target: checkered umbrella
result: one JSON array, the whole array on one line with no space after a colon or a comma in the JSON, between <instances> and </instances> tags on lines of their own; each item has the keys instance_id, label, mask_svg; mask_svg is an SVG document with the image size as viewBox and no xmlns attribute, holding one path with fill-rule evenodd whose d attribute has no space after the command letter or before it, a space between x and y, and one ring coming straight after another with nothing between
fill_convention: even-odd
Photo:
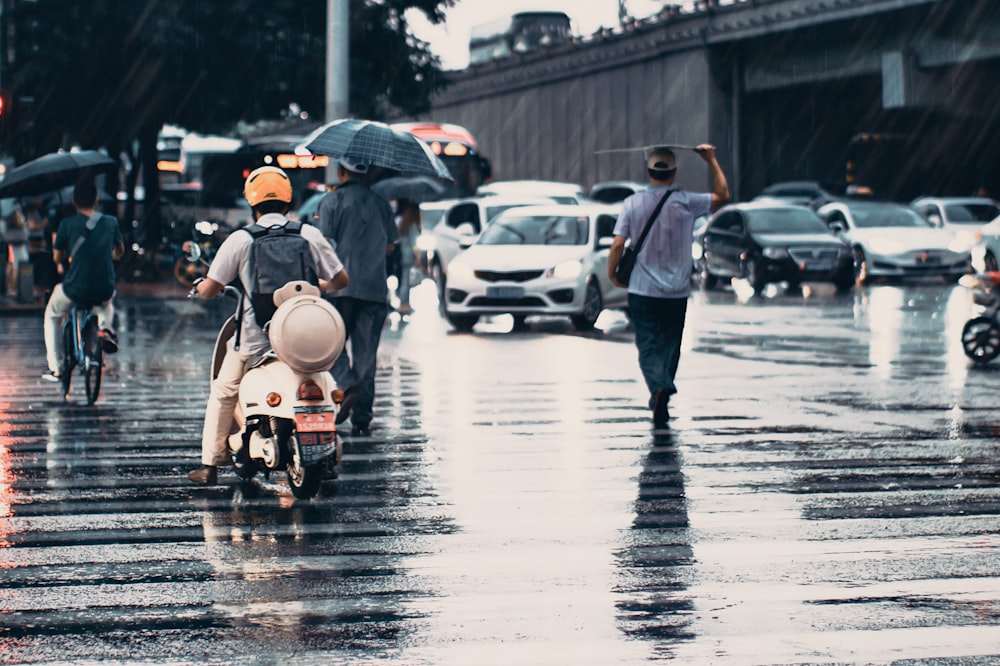
<instances>
[{"instance_id":1,"label":"checkered umbrella","mask_svg":"<svg viewBox=\"0 0 1000 666\"><path fill-rule=\"evenodd\" d=\"M409 133L396 130L384 123L359 119L340 119L327 124L315 131L300 145L312 154L325 155L337 160L345 158L352 161L393 170L410 175L426 175L452 180L452 176L443 163L422 140Z\"/></svg>"}]
</instances>

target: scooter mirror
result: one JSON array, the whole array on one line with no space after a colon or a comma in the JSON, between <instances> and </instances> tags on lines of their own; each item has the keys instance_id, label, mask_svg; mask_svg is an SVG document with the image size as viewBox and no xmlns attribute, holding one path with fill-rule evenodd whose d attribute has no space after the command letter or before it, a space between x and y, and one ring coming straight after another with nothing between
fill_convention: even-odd
<instances>
[{"instance_id":1,"label":"scooter mirror","mask_svg":"<svg viewBox=\"0 0 1000 666\"><path fill-rule=\"evenodd\" d=\"M202 257L202 249L199 244L190 241L186 241L183 248L188 261L192 263L196 263L200 261Z\"/></svg>"}]
</instances>

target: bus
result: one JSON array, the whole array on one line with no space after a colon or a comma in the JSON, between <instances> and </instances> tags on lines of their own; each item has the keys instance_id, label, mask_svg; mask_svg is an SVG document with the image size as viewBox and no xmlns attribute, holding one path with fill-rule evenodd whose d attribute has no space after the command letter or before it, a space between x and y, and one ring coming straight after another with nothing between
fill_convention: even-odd
<instances>
[{"instance_id":1,"label":"bus","mask_svg":"<svg viewBox=\"0 0 1000 666\"><path fill-rule=\"evenodd\" d=\"M474 26L470 38L470 65L480 65L510 57L516 54L522 54L560 45L569 42L572 34L571 21L568 15L562 12L546 11L517 12L509 17Z\"/></svg>"},{"instance_id":2,"label":"bus","mask_svg":"<svg viewBox=\"0 0 1000 666\"><path fill-rule=\"evenodd\" d=\"M470 131L463 127L455 124L428 122L401 122L392 124L393 129L410 133L427 143L435 154L439 156L455 182L446 185L450 190L447 195L456 197L471 196L485 182L491 178L491 167L488 159L481 155L475 138Z\"/></svg>"}]
</instances>

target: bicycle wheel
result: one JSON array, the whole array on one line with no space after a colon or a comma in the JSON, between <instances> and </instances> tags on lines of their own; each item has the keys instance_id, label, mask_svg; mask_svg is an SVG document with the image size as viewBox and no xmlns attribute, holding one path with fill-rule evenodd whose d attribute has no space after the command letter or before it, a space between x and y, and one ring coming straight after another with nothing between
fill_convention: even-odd
<instances>
[{"instance_id":1,"label":"bicycle wheel","mask_svg":"<svg viewBox=\"0 0 1000 666\"><path fill-rule=\"evenodd\" d=\"M60 378L62 386L64 400L68 398L70 388L72 373L76 363L73 319L71 318L64 323L62 331L63 355L62 368Z\"/></svg>"},{"instance_id":2,"label":"bicycle wheel","mask_svg":"<svg viewBox=\"0 0 1000 666\"><path fill-rule=\"evenodd\" d=\"M95 403L98 397L101 386L103 359L103 351L96 317L88 317L83 329L82 338L84 353L84 365L83 370L84 374L87 402L90 406Z\"/></svg>"}]
</instances>

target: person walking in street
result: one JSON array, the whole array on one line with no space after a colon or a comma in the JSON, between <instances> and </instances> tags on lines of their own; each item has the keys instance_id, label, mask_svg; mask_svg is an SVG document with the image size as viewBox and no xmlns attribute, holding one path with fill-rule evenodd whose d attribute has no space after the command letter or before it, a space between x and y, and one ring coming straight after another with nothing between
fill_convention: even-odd
<instances>
[{"instance_id":1,"label":"person walking in street","mask_svg":"<svg viewBox=\"0 0 1000 666\"><path fill-rule=\"evenodd\" d=\"M98 212L98 193L94 180L85 180L75 184L73 202L77 214L66 218L60 223L53 246L53 261L65 274L63 281L55 285L45 309L44 320L44 336L48 369L42 377L50 381L60 381L61 365L60 326L75 303L93 308L97 316L102 346L105 353L115 353L118 349L117 338L112 328L114 315L112 299L115 292L116 273L113 262L121 258L124 253L124 242L117 218ZM69 267L62 267L65 261Z\"/></svg>"},{"instance_id":2,"label":"person walking in street","mask_svg":"<svg viewBox=\"0 0 1000 666\"><path fill-rule=\"evenodd\" d=\"M649 223L650 230L638 254L628 285L628 312L634 326L640 369L650 394L649 405L653 412L654 429L668 428L670 397L677 391L675 383L690 287L692 268L692 239L695 220L726 203L730 196L727 180L718 162L714 146L703 143L694 149L709 165L713 188L712 193L694 193L671 189L677 173L676 155L667 147L654 148L645 161L650 188L625 199L615 226L607 267L608 275L614 284L625 288L616 278L615 273L627 240L634 246Z\"/></svg>"},{"instance_id":3,"label":"person walking in street","mask_svg":"<svg viewBox=\"0 0 1000 666\"><path fill-rule=\"evenodd\" d=\"M421 222L419 205L411 200L403 199L398 201L397 226L399 236L400 264L399 279L397 293L399 300L397 311L400 315L407 315L412 313L412 307L410 303L411 277L416 262L417 252L417 240L421 232Z\"/></svg>"},{"instance_id":4,"label":"person walking in street","mask_svg":"<svg viewBox=\"0 0 1000 666\"><path fill-rule=\"evenodd\" d=\"M337 422L351 418L353 436L368 436L370 432L375 395L375 377L378 348L384 323L388 314L388 295L386 259L399 237L389 202L369 189L364 181L369 165L341 158L338 167L339 186L324 197L320 204L317 225L335 248L352 277L350 286L328 299L340 313L345 323L347 344L331 370L338 386L347 387Z\"/></svg>"},{"instance_id":5,"label":"person walking in street","mask_svg":"<svg viewBox=\"0 0 1000 666\"><path fill-rule=\"evenodd\" d=\"M243 286L242 318L237 351L232 338L227 343L226 352L217 375L212 384L204 421L201 446L202 465L188 474L189 479L197 484L214 485L217 481L218 467L230 464L231 460L227 443L234 417L240 383L246 371L247 361L270 348L270 342L258 319L253 303L254 270L268 272L302 270L297 261L295 267L253 265L253 245L256 237L244 226L245 233L236 231L229 235L219 248L203 281L197 283L194 289L199 297L208 299L218 296L230 282L238 278ZM251 172L244 184L244 196L252 211L254 221L260 228L273 229L290 224L286 216L292 200L292 185L286 173L277 167L265 166ZM320 290L334 290L346 287L350 280L338 256L319 230L304 223L298 233L306 240ZM276 279L282 282L286 280L284 273L278 273ZM302 279L304 275L290 275L287 280Z\"/></svg>"}]
</instances>

